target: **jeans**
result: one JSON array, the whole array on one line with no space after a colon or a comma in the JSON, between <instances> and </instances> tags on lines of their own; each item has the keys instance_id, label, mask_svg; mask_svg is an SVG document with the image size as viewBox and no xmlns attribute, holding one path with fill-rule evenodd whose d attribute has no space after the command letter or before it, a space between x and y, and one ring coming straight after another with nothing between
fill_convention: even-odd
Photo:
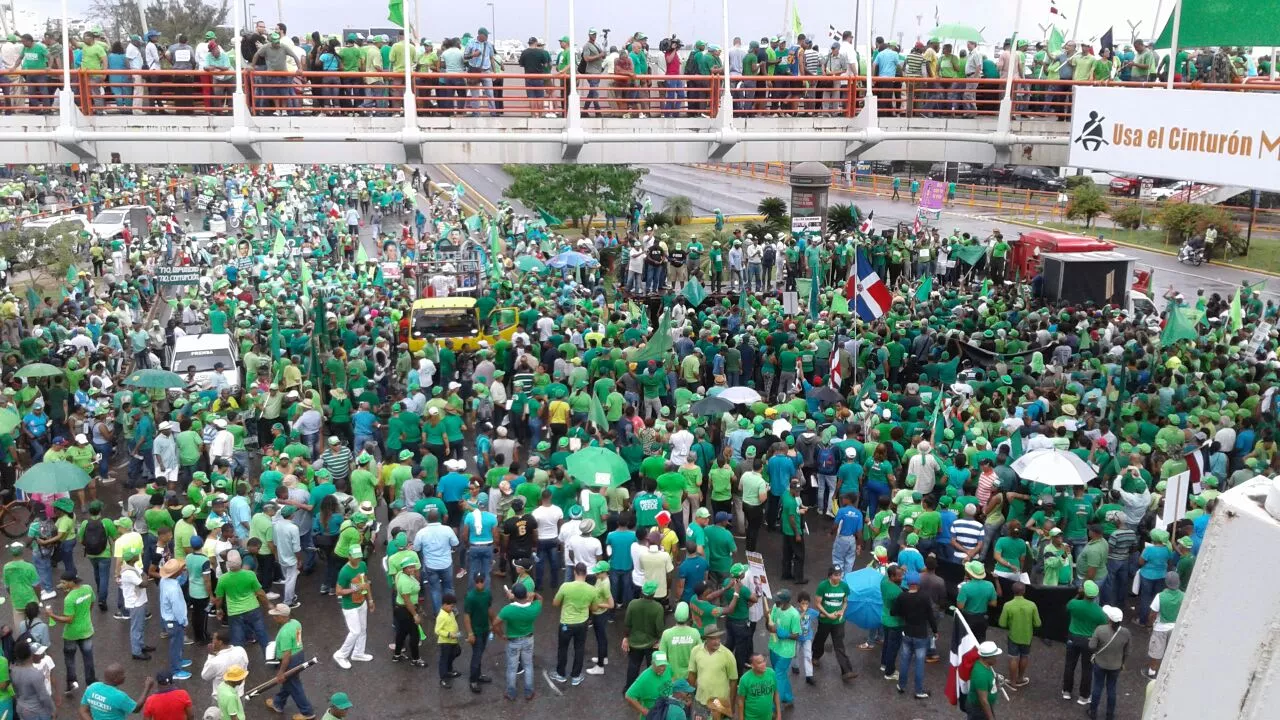
<instances>
[{"instance_id":1,"label":"jeans","mask_svg":"<svg viewBox=\"0 0 1280 720\"><path fill-rule=\"evenodd\" d=\"M597 665L602 665L608 656L608 618L607 613L592 614L589 623L594 631L597 647L597 651L594 658Z\"/></svg>"},{"instance_id":2,"label":"jeans","mask_svg":"<svg viewBox=\"0 0 1280 720\"><path fill-rule=\"evenodd\" d=\"M232 645L244 646L247 636L251 636L255 639L265 656L265 649L270 640L266 631L261 608L256 608L248 612L228 617L228 628Z\"/></svg>"},{"instance_id":3,"label":"jeans","mask_svg":"<svg viewBox=\"0 0 1280 720\"><path fill-rule=\"evenodd\" d=\"M40 580L40 586L43 591L55 591L55 586L53 572L54 556L50 555L45 555L38 549L32 554L32 560Z\"/></svg>"},{"instance_id":4,"label":"jeans","mask_svg":"<svg viewBox=\"0 0 1280 720\"><path fill-rule=\"evenodd\" d=\"M484 578L487 586L491 572L494 556L493 545L473 545L468 548L467 559L468 565L469 581L473 583L477 577Z\"/></svg>"},{"instance_id":5,"label":"jeans","mask_svg":"<svg viewBox=\"0 0 1280 720\"><path fill-rule=\"evenodd\" d=\"M343 619L347 629L347 634L341 647L334 653L334 657L349 659L354 655L366 655L367 628L368 608L367 603L362 603L355 608L342 609Z\"/></svg>"},{"instance_id":6,"label":"jeans","mask_svg":"<svg viewBox=\"0 0 1280 720\"><path fill-rule=\"evenodd\" d=\"M1121 560L1107 559L1107 577L1104 583L1105 592L1100 593L1103 602L1121 608L1125 607L1132 583L1132 571L1130 562L1128 558ZM1139 617L1145 617L1149 609L1150 603L1145 606L1139 604Z\"/></svg>"},{"instance_id":7,"label":"jeans","mask_svg":"<svg viewBox=\"0 0 1280 720\"><path fill-rule=\"evenodd\" d=\"M897 684L899 690L905 690L906 682L912 667L914 667L915 677L915 694L922 694L924 690L924 680L925 658L929 643L929 638L919 638L903 635L898 665L899 678Z\"/></svg>"},{"instance_id":8,"label":"jeans","mask_svg":"<svg viewBox=\"0 0 1280 720\"><path fill-rule=\"evenodd\" d=\"M438 666L439 679L444 680L450 679L450 676L453 671L453 664L456 659L461 653L461 649L457 642L451 643L439 643Z\"/></svg>"},{"instance_id":9,"label":"jeans","mask_svg":"<svg viewBox=\"0 0 1280 720\"><path fill-rule=\"evenodd\" d=\"M98 464L98 478L103 479L109 477L109 471L112 452L112 447L110 443L94 443L93 446L95 450L100 456Z\"/></svg>"},{"instance_id":10,"label":"jeans","mask_svg":"<svg viewBox=\"0 0 1280 720\"><path fill-rule=\"evenodd\" d=\"M300 673L296 673L288 678L281 685L279 690L275 695L272 703L278 712L283 711L289 699L292 698L300 714L306 717L314 717L314 711L307 697L303 687ZM300 665L306 661L305 655L299 652L291 655L288 667L282 667L281 671L285 672Z\"/></svg>"},{"instance_id":11,"label":"jeans","mask_svg":"<svg viewBox=\"0 0 1280 720\"><path fill-rule=\"evenodd\" d=\"M1117 686L1120 670L1107 670L1094 665L1092 672L1093 689L1090 696L1089 711L1090 717L1096 717L1097 709L1100 703L1105 683L1105 689L1107 697L1105 720L1114 720L1117 694Z\"/></svg>"},{"instance_id":12,"label":"jeans","mask_svg":"<svg viewBox=\"0 0 1280 720\"><path fill-rule=\"evenodd\" d=\"M109 589L109 582L111 575L111 568L112 560L109 556L104 558L90 558L93 569L97 602L101 608L105 608L107 604L107 600Z\"/></svg>"},{"instance_id":13,"label":"jeans","mask_svg":"<svg viewBox=\"0 0 1280 720\"><path fill-rule=\"evenodd\" d=\"M616 608L625 608L632 598L634 594L634 584L632 578L632 573L631 569L623 570L610 569L610 580L613 597Z\"/></svg>"},{"instance_id":14,"label":"jeans","mask_svg":"<svg viewBox=\"0 0 1280 720\"><path fill-rule=\"evenodd\" d=\"M476 636L471 651L469 669L469 682L474 684L479 682L479 678L483 675L483 655L487 645L488 637L488 633L483 633Z\"/></svg>"},{"instance_id":15,"label":"jeans","mask_svg":"<svg viewBox=\"0 0 1280 720\"><path fill-rule=\"evenodd\" d=\"M534 640L532 636L509 639L506 648L505 682L507 696L514 699L516 695L516 685L517 669L522 666L525 670L524 676L525 698L531 698L534 694L534 682L533 659Z\"/></svg>"},{"instance_id":16,"label":"jeans","mask_svg":"<svg viewBox=\"0 0 1280 720\"><path fill-rule=\"evenodd\" d=\"M127 609L129 617L129 635L131 652L135 657L144 655L145 637L145 627L147 611L147 605Z\"/></svg>"},{"instance_id":17,"label":"jeans","mask_svg":"<svg viewBox=\"0 0 1280 720\"><path fill-rule=\"evenodd\" d=\"M853 568L856 557L856 538L852 535L839 535L834 539L831 556L832 565L840 567L843 571L848 571Z\"/></svg>"},{"instance_id":18,"label":"jeans","mask_svg":"<svg viewBox=\"0 0 1280 720\"><path fill-rule=\"evenodd\" d=\"M1163 575L1157 579L1139 578L1138 623L1144 627L1148 625L1146 619L1150 613L1150 607L1154 596L1165 588ZM1127 588L1121 587L1119 592L1127 592Z\"/></svg>"},{"instance_id":19,"label":"jeans","mask_svg":"<svg viewBox=\"0 0 1280 720\"><path fill-rule=\"evenodd\" d=\"M1071 693L1074 683L1075 669L1078 662L1081 669L1081 676L1078 697L1086 698L1090 697L1092 680L1092 652L1089 648L1089 637L1077 635L1069 635L1066 645L1066 659L1063 675L1062 692Z\"/></svg>"},{"instance_id":20,"label":"jeans","mask_svg":"<svg viewBox=\"0 0 1280 720\"><path fill-rule=\"evenodd\" d=\"M182 670L183 658L183 647L185 639L186 626L172 623L166 623L166 627L169 634L168 641L168 651L170 670L173 674Z\"/></svg>"},{"instance_id":21,"label":"jeans","mask_svg":"<svg viewBox=\"0 0 1280 720\"><path fill-rule=\"evenodd\" d=\"M830 512L832 502L837 498L836 487L836 475L817 474L817 478L819 482L817 489L817 506L819 511L825 513ZM853 567L851 565L842 567Z\"/></svg>"},{"instance_id":22,"label":"jeans","mask_svg":"<svg viewBox=\"0 0 1280 720\"><path fill-rule=\"evenodd\" d=\"M443 593L453 593L453 570L452 566L444 569L427 569L423 570L424 579L427 584L432 601L432 609L437 612L441 606Z\"/></svg>"},{"instance_id":23,"label":"jeans","mask_svg":"<svg viewBox=\"0 0 1280 720\"><path fill-rule=\"evenodd\" d=\"M884 642L882 648L881 665L886 675L892 674L895 670L903 637L903 633L901 627L884 627Z\"/></svg>"},{"instance_id":24,"label":"jeans","mask_svg":"<svg viewBox=\"0 0 1280 720\"><path fill-rule=\"evenodd\" d=\"M77 640L64 640L63 650L64 666L66 668L67 682L66 686L69 687L76 682L75 659L77 648L82 653L86 687L96 681L92 638Z\"/></svg>"},{"instance_id":25,"label":"jeans","mask_svg":"<svg viewBox=\"0 0 1280 720\"><path fill-rule=\"evenodd\" d=\"M632 647L628 652L626 678L624 686L630 688L632 684L638 676L644 667L651 664L651 658L654 648L638 648Z\"/></svg>"},{"instance_id":26,"label":"jeans","mask_svg":"<svg viewBox=\"0 0 1280 720\"><path fill-rule=\"evenodd\" d=\"M572 641L574 653L574 659L571 676L578 677L582 675L585 656L585 649L588 624L587 622L572 624L560 624L558 636L557 659L556 673L563 676L566 669L570 644Z\"/></svg>"},{"instance_id":27,"label":"jeans","mask_svg":"<svg viewBox=\"0 0 1280 720\"><path fill-rule=\"evenodd\" d=\"M393 612L394 634L394 655L403 656L407 650L408 656L415 660L419 660L419 646L420 642L417 627L409 610L404 605L396 605Z\"/></svg>"},{"instance_id":28,"label":"jeans","mask_svg":"<svg viewBox=\"0 0 1280 720\"><path fill-rule=\"evenodd\" d=\"M545 540L539 539L537 546L535 573L535 587L539 589L543 587L543 579L544 567L549 566L550 587L554 588L559 585L558 577L562 556L558 548L558 539L551 539Z\"/></svg>"},{"instance_id":29,"label":"jeans","mask_svg":"<svg viewBox=\"0 0 1280 720\"><path fill-rule=\"evenodd\" d=\"M866 501L864 508L869 517L873 517L878 507L878 500L883 495L888 495L891 491L887 484L879 481L874 481L866 484L864 494Z\"/></svg>"},{"instance_id":30,"label":"jeans","mask_svg":"<svg viewBox=\"0 0 1280 720\"><path fill-rule=\"evenodd\" d=\"M738 620L725 620L725 638L727 646L734 653L740 672L749 665L750 657L753 652L753 639L750 626L746 621Z\"/></svg>"},{"instance_id":31,"label":"jeans","mask_svg":"<svg viewBox=\"0 0 1280 720\"><path fill-rule=\"evenodd\" d=\"M127 483L130 488L135 488L145 484L155 475L154 464L154 457L150 450L143 450L141 459L130 453L127 474Z\"/></svg>"},{"instance_id":32,"label":"jeans","mask_svg":"<svg viewBox=\"0 0 1280 720\"><path fill-rule=\"evenodd\" d=\"M300 570L302 574L308 575L314 570L317 560L317 554L312 530L300 535L300 543L303 553L303 564Z\"/></svg>"}]
</instances>

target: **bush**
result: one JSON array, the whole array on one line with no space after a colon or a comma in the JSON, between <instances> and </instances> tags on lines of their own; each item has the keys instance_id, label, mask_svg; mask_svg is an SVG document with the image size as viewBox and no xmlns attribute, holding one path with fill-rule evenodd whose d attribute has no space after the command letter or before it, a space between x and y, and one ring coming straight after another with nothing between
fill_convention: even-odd
<instances>
[{"instance_id":1,"label":"bush","mask_svg":"<svg viewBox=\"0 0 1280 720\"><path fill-rule=\"evenodd\" d=\"M851 233L858 229L860 222L860 212L857 207L851 204L834 204L829 207L827 230L829 234Z\"/></svg>"},{"instance_id":2,"label":"bush","mask_svg":"<svg viewBox=\"0 0 1280 720\"><path fill-rule=\"evenodd\" d=\"M670 226L675 224L667 213L658 211L654 211L645 215L643 220L644 228Z\"/></svg>"},{"instance_id":3,"label":"bush","mask_svg":"<svg viewBox=\"0 0 1280 720\"><path fill-rule=\"evenodd\" d=\"M1088 185L1095 185L1094 179L1087 175L1069 175L1064 180L1065 189L1069 192L1078 187Z\"/></svg>"},{"instance_id":4,"label":"bush","mask_svg":"<svg viewBox=\"0 0 1280 720\"><path fill-rule=\"evenodd\" d=\"M770 196L761 199L757 207L757 211L763 216L766 222L777 227L783 224L787 217L787 202L780 197Z\"/></svg>"},{"instance_id":5,"label":"bush","mask_svg":"<svg viewBox=\"0 0 1280 720\"><path fill-rule=\"evenodd\" d=\"M1153 214L1137 203L1133 203L1111 211L1109 216L1115 224L1121 228L1128 230L1136 230L1145 225L1150 225Z\"/></svg>"},{"instance_id":6,"label":"bush","mask_svg":"<svg viewBox=\"0 0 1280 720\"><path fill-rule=\"evenodd\" d=\"M768 222L752 222L744 225L743 230L744 236L752 236L758 240L763 239L766 234L773 234L776 236L780 229Z\"/></svg>"}]
</instances>

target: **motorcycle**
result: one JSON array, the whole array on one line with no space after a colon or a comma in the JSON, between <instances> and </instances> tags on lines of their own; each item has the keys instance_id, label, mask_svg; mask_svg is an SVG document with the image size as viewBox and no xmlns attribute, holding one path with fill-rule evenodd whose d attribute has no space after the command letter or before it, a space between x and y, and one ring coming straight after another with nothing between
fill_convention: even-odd
<instances>
[{"instance_id":1,"label":"motorcycle","mask_svg":"<svg viewBox=\"0 0 1280 720\"><path fill-rule=\"evenodd\" d=\"M1177 258L1180 263L1185 264L1189 264L1197 267L1203 264L1206 258L1204 246L1186 242L1180 249Z\"/></svg>"}]
</instances>

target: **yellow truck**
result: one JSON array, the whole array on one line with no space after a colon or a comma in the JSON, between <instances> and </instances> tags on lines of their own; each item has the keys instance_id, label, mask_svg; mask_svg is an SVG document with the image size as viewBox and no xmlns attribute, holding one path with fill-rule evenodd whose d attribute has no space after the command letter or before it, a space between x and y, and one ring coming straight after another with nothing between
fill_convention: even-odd
<instances>
[{"instance_id":1,"label":"yellow truck","mask_svg":"<svg viewBox=\"0 0 1280 720\"><path fill-rule=\"evenodd\" d=\"M442 298L424 298L416 300L411 307L408 331L408 344L411 352L417 352L425 347L427 336L433 337L437 345L452 339L455 351L473 351L479 348L479 343L484 340L492 346L499 340L510 340L516 331L517 307L494 308L490 321L482 324L475 298L463 296Z\"/></svg>"}]
</instances>

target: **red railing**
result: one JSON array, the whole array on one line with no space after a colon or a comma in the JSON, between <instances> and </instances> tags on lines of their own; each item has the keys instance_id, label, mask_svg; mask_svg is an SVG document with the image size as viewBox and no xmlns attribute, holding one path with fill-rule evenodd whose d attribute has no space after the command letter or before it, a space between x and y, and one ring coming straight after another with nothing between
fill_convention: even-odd
<instances>
[{"instance_id":1,"label":"red railing","mask_svg":"<svg viewBox=\"0 0 1280 720\"><path fill-rule=\"evenodd\" d=\"M80 111L86 114L117 113L146 114L228 114L235 71L115 70L72 72L72 87ZM244 70L243 83L253 113L309 115L399 115L403 109L405 73L279 72ZM411 79L419 116L480 115L531 117L564 117L569 79L566 75L535 75L519 73L413 73ZM628 76L616 75L578 75L578 89L584 115L621 118L715 116L724 100L724 76ZM855 117L864 107L867 89L865 76L772 76L730 77L734 114L749 117ZM997 117L1006 87L1005 79L873 77L881 116L914 118ZM1164 87L1158 83L1124 83L1021 78L1013 82L1013 115L1022 119L1063 120L1070 118L1074 86L1083 85L1122 87ZM13 79L0 99L0 109L10 113L53 113L55 92L62 87L61 71L27 71L10 72ZM1261 81L1239 84L1177 83L1174 88L1248 92L1280 92L1280 83Z\"/></svg>"}]
</instances>

